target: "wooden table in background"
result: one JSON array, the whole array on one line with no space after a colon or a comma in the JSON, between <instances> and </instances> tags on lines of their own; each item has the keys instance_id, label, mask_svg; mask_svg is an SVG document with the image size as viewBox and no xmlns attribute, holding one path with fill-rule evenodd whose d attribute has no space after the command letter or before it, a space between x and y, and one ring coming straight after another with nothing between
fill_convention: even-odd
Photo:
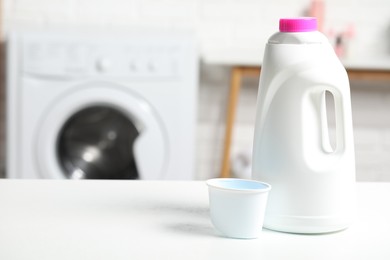
<instances>
[{"instance_id":1,"label":"wooden table in background","mask_svg":"<svg viewBox=\"0 0 390 260\"><path fill-rule=\"evenodd\" d=\"M237 107L237 103L241 86L241 82L244 77L259 77L261 69L260 67L240 66L234 66L231 71L230 90L229 99L227 105L226 125L225 130L225 137L224 144L222 165L220 175L220 177L225 177L223 178L231 177L230 170L230 157L233 129ZM348 75L351 80L367 80L380 81L378 80L390 81L390 70L380 70L360 69L347 69Z\"/></svg>"}]
</instances>

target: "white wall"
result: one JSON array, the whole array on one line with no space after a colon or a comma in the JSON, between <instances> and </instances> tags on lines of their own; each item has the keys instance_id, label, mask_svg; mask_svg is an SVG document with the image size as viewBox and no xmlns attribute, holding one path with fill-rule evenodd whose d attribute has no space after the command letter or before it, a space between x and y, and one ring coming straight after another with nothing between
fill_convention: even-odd
<instances>
[{"instance_id":1,"label":"white wall","mask_svg":"<svg viewBox=\"0 0 390 260\"><path fill-rule=\"evenodd\" d=\"M99 30L123 30L148 27L170 29L190 28L197 32L202 59L215 64L202 64L199 103L198 152L198 179L204 179L217 175L220 169L224 123L229 81L229 67L215 65L221 63L255 63L260 62L266 39L277 30L278 17L301 16L310 4L309 0L175 0L3 0L4 21L2 25L5 36L13 28L55 28L70 27ZM359 180L390 180L390 104L390 87L388 82L376 84L356 82L352 86L352 95L358 175ZM343 31L352 23L356 29L355 35L351 42L349 52L350 57L372 58L381 57L390 58L390 0L326 0L325 30ZM253 131L253 125L257 88L257 79L249 79L244 82L240 97L238 114L234 136L233 155L242 150L250 150Z\"/></svg>"},{"instance_id":2,"label":"white wall","mask_svg":"<svg viewBox=\"0 0 390 260\"><path fill-rule=\"evenodd\" d=\"M80 28L121 29L136 27L173 28L193 28L198 32L201 45L202 57L206 60L217 62L223 60L228 62L233 59L254 62L260 61L264 44L269 36L277 29L279 17L298 16L303 15L310 5L310 0L172 0L3 0L4 20L3 29L6 34L11 27L35 27L46 28L72 26ZM350 54L362 56L380 56L386 53L390 56L390 0L325 0L325 31L341 32L351 24L357 29L352 42Z\"/></svg>"}]
</instances>

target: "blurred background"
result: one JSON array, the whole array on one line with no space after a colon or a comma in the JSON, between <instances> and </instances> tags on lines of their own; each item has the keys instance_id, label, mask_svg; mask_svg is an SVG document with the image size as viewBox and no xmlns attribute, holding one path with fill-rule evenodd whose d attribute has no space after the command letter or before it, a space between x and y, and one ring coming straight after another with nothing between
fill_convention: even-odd
<instances>
[{"instance_id":1,"label":"blurred background","mask_svg":"<svg viewBox=\"0 0 390 260\"><path fill-rule=\"evenodd\" d=\"M0 167L4 176L6 167L5 130L5 109L6 95L5 72L7 68L4 45L14 30L85 31L126 33L133 30L174 31L191 31L195 36L199 66L199 70L194 72L198 76L195 81L197 89L196 102L196 139L193 146L184 149L194 150L194 163L187 166L193 168L192 179L205 179L220 175L224 147L226 118L231 72L232 68L239 66L257 67L261 65L265 45L268 38L278 30L278 21L280 17L315 16L319 19L319 29L328 37L346 68L363 72L351 78L351 87L357 171L357 180L362 181L390 181L390 80L388 75L390 71L390 2L386 0L292 0L206 0L16 0L1 0L1 35L3 46L1 50L0 130ZM232 166L231 174L240 177L247 177L252 143L258 82L258 76L249 76L242 80L234 126L230 156Z\"/></svg>"}]
</instances>

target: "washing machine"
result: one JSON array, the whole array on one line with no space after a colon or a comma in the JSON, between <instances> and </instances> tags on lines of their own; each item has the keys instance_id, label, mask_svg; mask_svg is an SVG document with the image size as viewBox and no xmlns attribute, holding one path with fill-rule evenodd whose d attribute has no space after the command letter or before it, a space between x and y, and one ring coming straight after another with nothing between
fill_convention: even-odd
<instances>
[{"instance_id":1,"label":"washing machine","mask_svg":"<svg viewBox=\"0 0 390 260\"><path fill-rule=\"evenodd\" d=\"M114 33L14 32L9 34L7 44L7 98L6 177L11 178L86 179L137 179L154 180L158 179L187 180L194 179L195 140L198 74L198 62L195 37L190 33L178 32L174 33L136 32L123 34Z\"/></svg>"}]
</instances>

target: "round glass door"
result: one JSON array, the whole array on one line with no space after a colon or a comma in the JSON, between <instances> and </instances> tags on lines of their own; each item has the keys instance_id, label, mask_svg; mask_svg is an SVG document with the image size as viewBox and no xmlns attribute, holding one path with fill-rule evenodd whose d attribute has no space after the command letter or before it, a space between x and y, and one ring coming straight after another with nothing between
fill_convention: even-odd
<instances>
[{"instance_id":1,"label":"round glass door","mask_svg":"<svg viewBox=\"0 0 390 260\"><path fill-rule=\"evenodd\" d=\"M138 179L139 175L137 169L137 164L134 157L133 145L139 134L136 123L131 121L128 117L118 110L107 106L94 106L85 108L76 113L67 120L59 133L57 141L57 157L60 165L66 177L72 179Z\"/></svg>"}]
</instances>

